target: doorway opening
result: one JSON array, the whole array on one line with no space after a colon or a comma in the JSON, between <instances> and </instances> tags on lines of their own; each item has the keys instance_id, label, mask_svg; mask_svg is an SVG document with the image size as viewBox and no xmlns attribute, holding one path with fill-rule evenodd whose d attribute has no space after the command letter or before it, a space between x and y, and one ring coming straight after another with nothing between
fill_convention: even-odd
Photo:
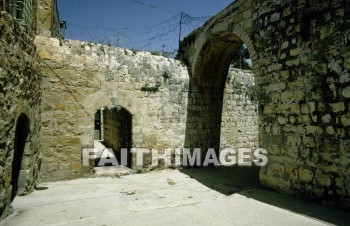
<instances>
[{"instance_id":1,"label":"doorway opening","mask_svg":"<svg viewBox=\"0 0 350 226\"><path fill-rule=\"evenodd\" d=\"M99 157L105 148L112 149L117 161L119 165L122 165L131 168L131 158L132 136L132 116L130 112L124 108L120 106L115 106L111 108L106 107L102 108L95 112L94 140L94 145L99 151ZM100 158L95 160L95 166L98 166L100 162ZM122 152L122 149L127 150L126 152L127 156L125 160L124 156L124 152Z\"/></svg>"},{"instance_id":2,"label":"doorway opening","mask_svg":"<svg viewBox=\"0 0 350 226\"><path fill-rule=\"evenodd\" d=\"M23 156L25 148L26 141L29 133L29 121L28 117L24 114L22 113L18 118L16 126L15 136L14 149L14 155L12 165L12 181L11 179L12 191L11 200L15 200L14 199L17 194L18 188L18 183L22 162Z\"/></svg>"}]
</instances>

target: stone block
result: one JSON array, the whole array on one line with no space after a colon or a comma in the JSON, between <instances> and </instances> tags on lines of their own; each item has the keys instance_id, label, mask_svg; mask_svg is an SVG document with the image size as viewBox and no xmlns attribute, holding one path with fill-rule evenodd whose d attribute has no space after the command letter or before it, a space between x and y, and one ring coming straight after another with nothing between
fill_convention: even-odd
<instances>
[{"instance_id":1,"label":"stone block","mask_svg":"<svg viewBox=\"0 0 350 226\"><path fill-rule=\"evenodd\" d=\"M288 41L284 41L281 45L281 50L285 49L289 46L289 42Z\"/></svg>"},{"instance_id":2,"label":"stone block","mask_svg":"<svg viewBox=\"0 0 350 226\"><path fill-rule=\"evenodd\" d=\"M298 170L299 175L299 179L303 182L310 182L312 181L314 177L314 173L310 170L305 168L304 169L302 168Z\"/></svg>"},{"instance_id":3,"label":"stone block","mask_svg":"<svg viewBox=\"0 0 350 226\"><path fill-rule=\"evenodd\" d=\"M341 112L345 110L345 107L344 102L340 102L336 103L329 103L329 104L331 107L334 113L335 112Z\"/></svg>"},{"instance_id":4,"label":"stone block","mask_svg":"<svg viewBox=\"0 0 350 226\"><path fill-rule=\"evenodd\" d=\"M301 54L302 53L302 49L301 48L297 48L295 49L291 49L290 52L290 56L297 56Z\"/></svg>"},{"instance_id":5,"label":"stone block","mask_svg":"<svg viewBox=\"0 0 350 226\"><path fill-rule=\"evenodd\" d=\"M20 170L20 172L18 182L18 187L24 190L25 190L26 187L31 184L34 180L32 176L33 176L33 169L29 169L31 170Z\"/></svg>"},{"instance_id":6,"label":"stone block","mask_svg":"<svg viewBox=\"0 0 350 226\"><path fill-rule=\"evenodd\" d=\"M342 90L342 96L345 98L350 98L350 86L347 87Z\"/></svg>"},{"instance_id":7,"label":"stone block","mask_svg":"<svg viewBox=\"0 0 350 226\"><path fill-rule=\"evenodd\" d=\"M350 113L348 113L348 114L341 117L341 121L342 125L346 127L346 126L350 126Z\"/></svg>"},{"instance_id":8,"label":"stone block","mask_svg":"<svg viewBox=\"0 0 350 226\"><path fill-rule=\"evenodd\" d=\"M282 82L278 82L280 83L273 83L268 86L267 91L271 92L280 91L284 90L286 87L286 83Z\"/></svg>"},{"instance_id":9,"label":"stone block","mask_svg":"<svg viewBox=\"0 0 350 226\"><path fill-rule=\"evenodd\" d=\"M319 171L317 171L316 174L316 181L318 185L326 187L330 187L331 186L331 182L330 175L325 174Z\"/></svg>"}]
</instances>

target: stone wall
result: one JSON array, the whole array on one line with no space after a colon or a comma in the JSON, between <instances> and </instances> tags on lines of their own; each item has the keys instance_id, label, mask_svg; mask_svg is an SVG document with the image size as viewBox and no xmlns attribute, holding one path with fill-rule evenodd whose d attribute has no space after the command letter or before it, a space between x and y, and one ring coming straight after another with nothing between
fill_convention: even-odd
<instances>
[{"instance_id":1,"label":"stone wall","mask_svg":"<svg viewBox=\"0 0 350 226\"><path fill-rule=\"evenodd\" d=\"M59 20L58 13L57 4L56 0L37 0L36 17L36 34L39 35L50 37L59 37L60 35Z\"/></svg>"},{"instance_id":2,"label":"stone wall","mask_svg":"<svg viewBox=\"0 0 350 226\"><path fill-rule=\"evenodd\" d=\"M189 91L201 87L208 89L222 88L216 82L226 79L226 71L232 55L240 44L246 43L253 62L253 72L255 77L256 95L259 105L259 146L268 150L269 164L259 173L262 185L280 191L291 193L306 198L320 201L328 204L350 208L350 176L349 172L350 162L350 114L350 93L349 63L350 55L349 42L350 21L348 16L350 12L350 2L342 0L320 2L311 0L295 1L242 0L235 2L215 16L200 28L193 32L183 41L180 56L188 64L191 75ZM219 121L216 107L222 103L217 90L215 95L208 93L210 101L198 102L203 108L197 108L195 114L198 118L192 121L189 128L204 135L189 143L206 147L209 139L214 136L214 146L217 142L216 134L218 130L214 123ZM205 129L200 125L209 116L217 118L208 118L213 126ZM206 104L213 105L216 112L209 112ZM188 115L196 109L189 106Z\"/></svg>"},{"instance_id":3,"label":"stone wall","mask_svg":"<svg viewBox=\"0 0 350 226\"><path fill-rule=\"evenodd\" d=\"M228 147L236 150L239 148L258 148L258 106L254 92L254 76L251 71L238 69L230 67L226 81L223 99L223 107L221 123L220 145L220 149Z\"/></svg>"},{"instance_id":4,"label":"stone wall","mask_svg":"<svg viewBox=\"0 0 350 226\"><path fill-rule=\"evenodd\" d=\"M39 54L45 62L43 83L42 116L43 164L41 174L42 180L54 180L74 178L89 174L89 169L82 166L82 147L93 147L94 113L102 107L112 109L117 106L122 107L132 115L132 141L131 148L157 148L161 151L167 148L180 148L187 147L185 137L188 130L187 126L188 98L192 96L198 97L198 92L188 89L188 73L186 68L178 61L154 55L150 53L133 51L110 46L70 40L61 41L57 39L37 36L36 40ZM223 127L225 136L223 145L232 145L251 146L256 141L253 127L242 129L239 140L232 137L238 135L231 131L237 129L228 118ZM240 106L235 108L235 102L229 101L242 89L237 87L233 91L231 87L228 92L234 92L234 94L225 96L225 105L231 105L227 109L228 113L224 113L226 118L236 114L237 123L254 124L252 112L254 108L249 109L249 114L243 114L244 109ZM113 136L105 135L106 131L114 131L106 117L103 121L105 141L117 150L119 146ZM251 74L239 70L233 73L237 78L247 76L247 81L252 82ZM247 94L239 95L237 100L240 105L242 101L246 102ZM198 99L192 103L193 108L199 108ZM147 169L151 163L148 155L145 161ZM195 138L201 134L195 133L189 136ZM203 127L207 127L207 122L203 122ZM220 141L220 132L216 138ZM218 95L223 96L223 90ZM221 115L222 107L218 111ZM220 127L220 120L216 125ZM236 110L241 111L235 114Z\"/></svg>"},{"instance_id":5,"label":"stone wall","mask_svg":"<svg viewBox=\"0 0 350 226\"><path fill-rule=\"evenodd\" d=\"M61 41L57 39L37 36L36 41L38 52L44 61L43 73L42 124L42 141L43 161L41 175L42 180L54 180L74 178L89 174L89 169L82 167L82 147L93 147L94 113L102 107L112 108L119 105L132 114L132 147L158 148L161 150L167 147L183 147L184 139L188 90L188 78L187 69L177 61L148 53L128 50L115 47L77 41Z\"/></svg>"},{"instance_id":6,"label":"stone wall","mask_svg":"<svg viewBox=\"0 0 350 226\"><path fill-rule=\"evenodd\" d=\"M35 52L35 47L31 38L13 21L12 16L2 11L0 17L0 110L0 219L8 215L11 211L10 202L11 204L12 182L12 172L15 144L16 125L19 117L21 115L29 119L29 133L25 143L23 156L22 160L19 185L21 186L18 191L21 195L33 190L40 165L39 156L40 144L39 140L40 120L41 82L41 76L39 64L39 60Z\"/></svg>"},{"instance_id":7,"label":"stone wall","mask_svg":"<svg viewBox=\"0 0 350 226\"><path fill-rule=\"evenodd\" d=\"M331 205L338 205L350 208L350 104L350 50L349 46L350 38L350 5L348 1L298 1L297 5L292 1L284 1L283 5L273 4L269 1L255 1L254 26L254 42L260 57L261 75L256 82L259 93L259 112L261 120L259 133L261 140L261 145L269 151L269 163L265 169L261 171L260 179L263 185L282 191L292 192L303 197L320 200Z\"/></svg>"}]
</instances>

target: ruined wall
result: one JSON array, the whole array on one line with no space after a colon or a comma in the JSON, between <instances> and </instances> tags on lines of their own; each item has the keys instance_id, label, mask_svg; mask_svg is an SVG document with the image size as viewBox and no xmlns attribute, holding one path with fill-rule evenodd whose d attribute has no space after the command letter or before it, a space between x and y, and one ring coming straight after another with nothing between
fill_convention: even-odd
<instances>
[{"instance_id":1,"label":"ruined wall","mask_svg":"<svg viewBox=\"0 0 350 226\"><path fill-rule=\"evenodd\" d=\"M0 219L8 215L11 211L10 207L12 187L11 188L12 172L12 168L14 153L15 133L18 116L25 114L29 120L29 133L25 146L21 169L20 179L19 183L21 187L18 192L22 195L33 190L40 165L39 156L40 144L39 140L40 120L41 84L41 76L38 58L35 52L35 48L32 38L27 35L13 20L12 16L2 11L0 17L0 110Z\"/></svg>"},{"instance_id":2,"label":"ruined wall","mask_svg":"<svg viewBox=\"0 0 350 226\"><path fill-rule=\"evenodd\" d=\"M103 134L104 134L103 138L104 144L108 147L112 148L117 158L119 164L121 164L120 154L121 148L131 148L132 144L132 133L131 135L132 127L132 117L129 112L119 106L109 109L108 108L103 110Z\"/></svg>"},{"instance_id":3,"label":"ruined wall","mask_svg":"<svg viewBox=\"0 0 350 226\"><path fill-rule=\"evenodd\" d=\"M222 116L221 123L220 145L220 149L227 147L237 150L239 148L254 148L258 147L258 106L254 92L254 76L251 71L238 69L230 67L227 77L224 91Z\"/></svg>"},{"instance_id":4,"label":"ruined wall","mask_svg":"<svg viewBox=\"0 0 350 226\"><path fill-rule=\"evenodd\" d=\"M42 180L52 180L67 179L81 176L89 171L82 166L82 147L93 147L94 117L96 110L105 107L121 106L132 114L132 147L146 147L163 149L167 147L183 147L186 115L188 78L187 69L177 61L143 52L139 52L108 46L76 41L61 41L57 39L37 36L36 41L38 52L44 61L43 75L42 122L42 139L43 161L41 175Z\"/></svg>"},{"instance_id":5,"label":"ruined wall","mask_svg":"<svg viewBox=\"0 0 350 226\"><path fill-rule=\"evenodd\" d=\"M259 112L260 122L259 135L261 140L260 145L269 151L269 164L261 172L260 178L263 185L279 190L291 192L304 197L323 201L332 205L339 205L350 209L350 126L350 50L349 46L350 38L350 6L348 1L334 0L330 1L296 1L284 1L283 5L269 1L255 1L254 26L254 42L260 57L261 75L256 81L259 93Z\"/></svg>"}]
</instances>

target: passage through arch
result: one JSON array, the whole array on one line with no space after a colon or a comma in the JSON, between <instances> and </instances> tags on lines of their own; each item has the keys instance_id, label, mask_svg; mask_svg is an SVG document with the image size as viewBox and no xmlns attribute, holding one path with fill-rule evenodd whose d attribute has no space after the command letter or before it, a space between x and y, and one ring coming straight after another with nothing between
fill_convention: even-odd
<instances>
[{"instance_id":1,"label":"passage through arch","mask_svg":"<svg viewBox=\"0 0 350 226\"><path fill-rule=\"evenodd\" d=\"M223 106L224 94L226 87L236 81L227 81L233 77L228 75L233 64L232 60L236 58L236 55L240 53L240 49L244 45L252 56L251 52L255 55L253 50L249 44L245 43L243 39L238 36L233 32L225 31L227 32L216 32L211 35L203 42L197 56L194 61L190 62L191 78L189 88L189 95L185 146L193 148L201 148L204 153L209 148L213 148L218 151L220 147L220 137L222 125ZM244 103L231 100L230 101L236 104L245 104L254 101L254 83L250 83L249 86L245 86L241 93L236 94L251 98ZM258 121L256 112L257 106L254 110L256 116L254 120ZM253 71L250 71L251 77L254 81ZM253 61L253 68L256 68L254 58ZM233 87L236 92L238 87Z\"/></svg>"},{"instance_id":2,"label":"passage through arch","mask_svg":"<svg viewBox=\"0 0 350 226\"><path fill-rule=\"evenodd\" d=\"M120 106L114 106L107 108L109 107L102 108L95 113L95 132L94 136L95 142L95 147L112 148L119 165L121 164L131 168L131 155L130 150L132 146L132 116L130 112L124 108ZM121 160L121 149L127 149L127 156L126 165L124 160ZM96 159L95 165L97 165L100 159Z\"/></svg>"}]
</instances>

